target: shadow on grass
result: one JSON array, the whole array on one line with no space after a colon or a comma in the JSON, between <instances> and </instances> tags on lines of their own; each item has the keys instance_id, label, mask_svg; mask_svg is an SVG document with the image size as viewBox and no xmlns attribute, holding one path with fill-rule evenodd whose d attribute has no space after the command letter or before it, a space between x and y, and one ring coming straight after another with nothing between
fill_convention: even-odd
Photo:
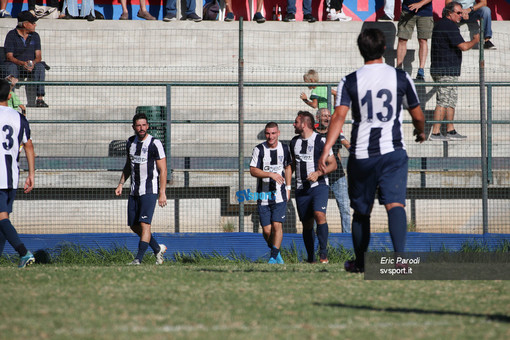
<instances>
[{"instance_id":1,"label":"shadow on grass","mask_svg":"<svg viewBox=\"0 0 510 340\"><path fill-rule=\"evenodd\" d=\"M381 312L398 313L410 313L434 315L449 315L458 316L475 317L486 318L489 320L499 322L510 323L510 316L501 314L491 314L471 313L467 313L455 311L426 310L414 308L382 308L364 305L352 305L341 303L314 303L314 305L319 306L323 306L341 308L348 308L362 310Z\"/></svg>"}]
</instances>

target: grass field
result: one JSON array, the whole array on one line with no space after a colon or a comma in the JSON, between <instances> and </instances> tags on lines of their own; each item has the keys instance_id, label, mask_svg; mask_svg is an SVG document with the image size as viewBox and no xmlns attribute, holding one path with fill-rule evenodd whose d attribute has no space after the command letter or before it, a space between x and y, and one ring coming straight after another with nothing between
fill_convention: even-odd
<instances>
[{"instance_id":1,"label":"grass field","mask_svg":"<svg viewBox=\"0 0 510 340\"><path fill-rule=\"evenodd\" d=\"M295 263L280 266L242 261L190 261L166 262L160 267L147 260L142 266L134 267L113 263L102 265L37 264L22 270L4 259L0 264L0 339L249 339L510 339L510 281L365 281L363 275L346 273L340 263L332 263L328 265Z\"/></svg>"}]
</instances>

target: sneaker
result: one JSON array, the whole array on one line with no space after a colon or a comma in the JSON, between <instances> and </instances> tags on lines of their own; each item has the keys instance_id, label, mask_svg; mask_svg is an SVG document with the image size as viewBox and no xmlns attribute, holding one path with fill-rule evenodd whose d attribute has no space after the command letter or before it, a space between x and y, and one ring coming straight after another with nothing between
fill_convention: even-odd
<instances>
[{"instance_id":1,"label":"sneaker","mask_svg":"<svg viewBox=\"0 0 510 340\"><path fill-rule=\"evenodd\" d=\"M384 15L376 20L379 22L393 22L394 20L387 15L385 13Z\"/></svg>"},{"instance_id":2,"label":"sneaker","mask_svg":"<svg viewBox=\"0 0 510 340\"><path fill-rule=\"evenodd\" d=\"M5 10L0 10L0 18L12 18L11 13Z\"/></svg>"},{"instance_id":3,"label":"sneaker","mask_svg":"<svg viewBox=\"0 0 510 340\"><path fill-rule=\"evenodd\" d=\"M448 141L449 138L445 136L444 137L441 133L433 134L435 133L431 133L428 139L430 141Z\"/></svg>"},{"instance_id":4,"label":"sneaker","mask_svg":"<svg viewBox=\"0 0 510 340\"><path fill-rule=\"evenodd\" d=\"M141 10L137 12L137 17L147 20L156 20L156 18L150 14L150 13L146 11L141 11Z\"/></svg>"},{"instance_id":5,"label":"sneaker","mask_svg":"<svg viewBox=\"0 0 510 340\"><path fill-rule=\"evenodd\" d=\"M287 13L284 18L283 21L286 22L294 22L295 20L295 14L293 13Z\"/></svg>"},{"instance_id":6,"label":"sneaker","mask_svg":"<svg viewBox=\"0 0 510 340\"><path fill-rule=\"evenodd\" d=\"M167 22L176 21L176 15L171 13L168 13L164 16L163 21Z\"/></svg>"},{"instance_id":7,"label":"sneaker","mask_svg":"<svg viewBox=\"0 0 510 340\"><path fill-rule=\"evenodd\" d=\"M137 260L136 257L132 262L128 263L128 265L133 266L137 266L141 264L138 258Z\"/></svg>"},{"instance_id":8,"label":"sneaker","mask_svg":"<svg viewBox=\"0 0 510 340\"><path fill-rule=\"evenodd\" d=\"M156 255L156 265L160 265L163 264L164 260L164 255L167 249L167 248L164 244L160 244L160 250Z\"/></svg>"},{"instance_id":9,"label":"sneaker","mask_svg":"<svg viewBox=\"0 0 510 340\"><path fill-rule=\"evenodd\" d=\"M256 21L258 23L264 23L266 20L260 12L256 12L253 18L253 21Z\"/></svg>"},{"instance_id":10,"label":"sneaker","mask_svg":"<svg viewBox=\"0 0 510 340\"><path fill-rule=\"evenodd\" d=\"M268 264L277 264L277 260L275 258L271 257L270 258L268 262Z\"/></svg>"},{"instance_id":11,"label":"sneaker","mask_svg":"<svg viewBox=\"0 0 510 340\"><path fill-rule=\"evenodd\" d=\"M284 261L281 255L281 253L278 253L278 255L276 259L277 263L280 264L284 264Z\"/></svg>"},{"instance_id":12,"label":"sneaker","mask_svg":"<svg viewBox=\"0 0 510 340\"><path fill-rule=\"evenodd\" d=\"M328 14L328 20L333 21L340 21L347 22L352 20L352 17L347 16L342 12L335 12L337 13L332 13Z\"/></svg>"},{"instance_id":13,"label":"sneaker","mask_svg":"<svg viewBox=\"0 0 510 340\"><path fill-rule=\"evenodd\" d=\"M423 68L419 68L417 73L416 80L424 80L425 75L424 70Z\"/></svg>"},{"instance_id":14,"label":"sneaker","mask_svg":"<svg viewBox=\"0 0 510 340\"><path fill-rule=\"evenodd\" d=\"M36 107L44 108L48 108L49 106L49 105L45 103L43 99L37 99L36 102Z\"/></svg>"},{"instance_id":15,"label":"sneaker","mask_svg":"<svg viewBox=\"0 0 510 340\"><path fill-rule=\"evenodd\" d=\"M365 269L357 267L354 260L349 260L344 263L344 267L345 271L352 273L363 273Z\"/></svg>"},{"instance_id":16,"label":"sneaker","mask_svg":"<svg viewBox=\"0 0 510 340\"><path fill-rule=\"evenodd\" d=\"M234 13L231 12L227 13L227 14L224 20L224 21L229 22L234 21L235 19Z\"/></svg>"},{"instance_id":17,"label":"sneaker","mask_svg":"<svg viewBox=\"0 0 510 340\"><path fill-rule=\"evenodd\" d=\"M456 130L452 130L452 131L447 132L447 138L450 139L466 139L467 137L467 136L462 135L456 132Z\"/></svg>"},{"instance_id":18,"label":"sneaker","mask_svg":"<svg viewBox=\"0 0 510 340\"><path fill-rule=\"evenodd\" d=\"M95 17L91 14L90 14L86 16L86 20L89 21L94 21L95 19Z\"/></svg>"},{"instance_id":19,"label":"sneaker","mask_svg":"<svg viewBox=\"0 0 510 340\"><path fill-rule=\"evenodd\" d=\"M35 258L31 252L29 250L26 255L20 258L20 262L19 263L18 268L24 268L29 265L34 263L35 262Z\"/></svg>"},{"instance_id":20,"label":"sneaker","mask_svg":"<svg viewBox=\"0 0 510 340\"><path fill-rule=\"evenodd\" d=\"M322 264L328 264L329 262L327 258L322 258L318 261Z\"/></svg>"},{"instance_id":21,"label":"sneaker","mask_svg":"<svg viewBox=\"0 0 510 340\"><path fill-rule=\"evenodd\" d=\"M497 49L493 43L489 40L485 41L485 42L483 46L484 49L491 50L495 50Z\"/></svg>"},{"instance_id":22,"label":"sneaker","mask_svg":"<svg viewBox=\"0 0 510 340\"><path fill-rule=\"evenodd\" d=\"M303 21L309 21L307 22L312 23L316 22L316 18L311 14L305 14L303 18Z\"/></svg>"},{"instance_id":23,"label":"sneaker","mask_svg":"<svg viewBox=\"0 0 510 340\"><path fill-rule=\"evenodd\" d=\"M192 13L186 16L186 20L197 22L203 21L202 20L202 18L195 13Z\"/></svg>"},{"instance_id":24,"label":"sneaker","mask_svg":"<svg viewBox=\"0 0 510 340\"><path fill-rule=\"evenodd\" d=\"M122 13L120 17L119 16L119 20L128 20L129 18L129 13Z\"/></svg>"}]
</instances>

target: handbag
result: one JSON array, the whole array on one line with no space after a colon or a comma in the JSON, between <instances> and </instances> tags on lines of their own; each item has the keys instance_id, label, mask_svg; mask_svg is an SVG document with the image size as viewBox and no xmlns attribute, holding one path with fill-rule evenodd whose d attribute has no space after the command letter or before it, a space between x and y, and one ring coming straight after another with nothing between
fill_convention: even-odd
<instances>
[{"instance_id":1,"label":"handbag","mask_svg":"<svg viewBox=\"0 0 510 340\"><path fill-rule=\"evenodd\" d=\"M47 6L35 5L35 11L34 15L39 19L58 19L59 15L59 10L55 7Z\"/></svg>"}]
</instances>

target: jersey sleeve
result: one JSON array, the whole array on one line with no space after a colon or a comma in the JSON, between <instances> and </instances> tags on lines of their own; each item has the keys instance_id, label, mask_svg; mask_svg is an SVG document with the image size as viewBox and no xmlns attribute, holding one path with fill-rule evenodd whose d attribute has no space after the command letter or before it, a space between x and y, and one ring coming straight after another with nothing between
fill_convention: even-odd
<instances>
[{"instance_id":1,"label":"jersey sleeve","mask_svg":"<svg viewBox=\"0 0 510 340\"><path fill-rule=\"evenodd\" d=\"M352 101L350 96L347 90L346 83L346 78L344 77L340 82L337 88L337 95L336 100L335 107L343 105L346 106L350 107Z\"/></svg>"},{"instance_id":2,"label":"jersey sleeve","mask_svg":"<svg viewBox=\"0 0 510 340\"><path fill-rule=\"evenodd\" d=\"M166 157L164 149L162 144L160 140L156 139L154 139L154 144L153 142L154 147L154 151L153 149L155 159L158 160L162 159Z\"/></svg>"},{"instance_id":3,"label":"jersey sleeve","mask_svg":"<svg viewBox=\"0 0 510 340\"><path fill-rule=\"evenodd\" d=\"M28 142L28 141L31 137L31 133L30 129L29 124L25 116L21 114L19 114L20 118L20 129L19 140L20 144Z\"/></svg>"},{"instance_id":4,"label":"jersey sleeve","mask_svg":"<svg viewBox=\"0 0 510 340\"><path fill-rule=\"evenodd\" d=\"M404 105L411 109L416 107L420 105L420 103L418 95L413 81L409 74L407 72L405 73L406 77L407 85L406 89L405 98L406 103L404 103Z\"/></svg>"},{"instance_id":5,"label":"jersey sleeve","mask_svg":"<svg viewBox=\"0 0 510 340\"><path fill-rule=\"evenodd\" d=\"M258 168L258 162L260 151L258 147L255 147L253 150L252 154L252 158L250 163L250 167L253 167Z\"/></svg>"}]
</instances>

